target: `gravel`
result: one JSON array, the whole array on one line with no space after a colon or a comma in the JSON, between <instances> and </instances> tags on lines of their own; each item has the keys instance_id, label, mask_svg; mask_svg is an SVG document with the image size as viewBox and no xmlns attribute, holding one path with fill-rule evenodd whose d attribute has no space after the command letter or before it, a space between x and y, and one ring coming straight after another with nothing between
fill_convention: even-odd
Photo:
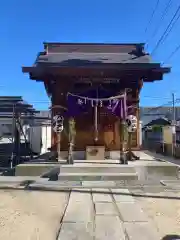
<instances>
[{"instance_id":1,"label":"gravel","mask_svg":"<svg viewBox=\"0 0 180 240\"><path fill-rule=\"evenodd\" d=\"M17 240L21 239L26 240L55 240L57 236L60 226L60 222L61 220L68 201L69 195L68 193L50 192L26 191L10 190L8 191L0 190L0 239L13 240Z\"/></svg>"},{"instance_id":2,"label":"gravel","mask_svg":"<svg viewBox=\"0 0 180 240\"><path fill-rule=\"evenodd\" d=\"M161 238L169 234L180 234L180 196L180 192L176 192L166 191L167 192L157 193L149 193L151 194L146 193L146 195L163 196L165 197L160 199L156 198L148 197L141 198L143 197L137 197L136 199L140 204L142 208L150 218L153 222L153 223L156 227L157 228ZM179 199L168 199L168 197L178 197Z\"/></svg>"}]
</instances>

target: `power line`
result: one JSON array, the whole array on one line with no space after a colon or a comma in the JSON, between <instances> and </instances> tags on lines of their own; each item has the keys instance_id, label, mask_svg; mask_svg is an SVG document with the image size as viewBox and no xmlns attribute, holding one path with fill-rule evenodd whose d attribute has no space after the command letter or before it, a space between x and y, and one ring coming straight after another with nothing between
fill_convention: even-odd
<instances>
[{"instance_id":1,"label":"power line","mask_svg":"<svg viewBox=\"0 0 180 240\"><path fill-rule=\"evenodd\" d=\"M163 63L162 65L163 65L169 61L180 49L180 43L175 49L168 57Z\"/></svg>"},{"instance_id":2,"label":"power line","mask_svg":"<svg viewBox=\"0 0 180 240\"><path fill-rule=\"evenodd\" d=\"M159 40L156 45L151 54L152 54L157 50L161 43L164 39L165 35L167 39L167 35L168 36L170 32L168 34L169 27L171 32L172 28L171 27L172 22L174 27L174 23L173 22L177 15L179 14L180 10L180 6L179 6L172 18L164 32ZM178 18L179 20L179 15L178 17L175 22L177 22Z\"/></svg>"},{"instance_id":3,"label":"power line","mask_svg":"<svg viewBox=\"0 0 180 240\"><path fill-rule=\"evenodd\" d=\"M170 8L172 4L172 1L174 0L169 0L166 6L165 7L165 8L162 14L161 18L159 22L160 22L159 26L158 24L154 31L151 37L152 38L154 38L158 32L158 31L160 28L164 19L168 12L168 11ZM148 46L150 40L149 38L147 45Z\"/></svg>"},{"instance_id":4,"label":"power line","mask_svg":"<svg viewBox=\"0 0 180 240\"><path fill-rule=\"evenodd\" d=\"M150 17L149 21L145 30L145 33L147 33L148 28L151 26L153 18L158 7L160 0L157 0L156 4Z\"/></svg>"},{"instance_id":5,"label":"power line","mask_svg":"<svg viewBox=\"0 0 180 240\"><path fill-rule=\"evenodd\" d=\"M165 97L153 96L140 96L143 98L149 98L154 100L163 99L169 99L169 97Z\"/></svg>"},{"instance_id":6,"label":"power line","mask_svg":"<svg viewBox=\"0 0 180 240\"><path fill-rule=\"evenodd\" d=\"M155 107L150 108L148 112L147 110L147 113L145 114L147 114L153 111L156 111L164 107L171 105L172 107L173 101L168 101L168 102L162 105ZM176 102L176 101L175 100L175 102Z\"/></svg>"},{"instance_id":7,"label":"power line","mask_svg":"<svg viewBox=\"0 0 180 240\"><path fill-rule=\"evenodd\" d=\"M168 32L163 40L161 44L163 44L168 36L172 31L175 25L179 19L180 17L180 13L178 16L171 26Z\"/></svg>"},{"instance_id":8,"label":"power line","mask_svg":"<svg viewBox=\"0 0 180 240\"><path fill-rule=\"evenodd\" d=\"M164 107L168 106L173 109L173 105L174 107L176 103L180 103L180 98L175 98L177 99L173 99L173 100L166 103L157 107L152 107L145 113L142 115L150 115L150 113L157 111L163 108Z\"/></svg>"}]
</instances>

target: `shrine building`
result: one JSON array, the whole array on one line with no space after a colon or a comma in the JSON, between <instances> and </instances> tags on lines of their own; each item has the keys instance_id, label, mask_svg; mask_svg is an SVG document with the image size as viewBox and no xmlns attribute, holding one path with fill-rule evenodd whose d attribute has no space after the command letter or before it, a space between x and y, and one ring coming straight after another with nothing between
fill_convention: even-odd
<instances>
[{"instance_id":1,"label":"shrine building","mask_svg":"<svg viewBox=\"0 0 180 240\"><path fill-rule=\"evenodd\" d=\"M163 80L163 75L170 72L170 68L162 67L160 63L154 62L149 54L145 52L144 44L102 44L80 43L44 43L44 50L38 53L33 66L22 67L23 73L29 73L30 79L44 83L45 88L52 104L52 117L58 114L64 116L66 121L67 116L67 110L71 113L75 120L76 124L76 134L74 151L84 151L88 145L98 144L105 147L106 151L119 150L120 146L119 129L119 116L108 110L107 104L102 101L119 100L122 96L126 105L128 114L135 114L139 123L139 95L144 83ZM68 136L64 130L61 137L61 151L68 151ZM139 149L139 130L137 127L137 131L133 133L132 147L135 150ZM52 145L56 150L57 135L52 129ZM69 95L74 102L70 107ZM95 129L97 134L95 140ZM96 117L94 112L96 110Z\"/></svg>"}]
</instances>

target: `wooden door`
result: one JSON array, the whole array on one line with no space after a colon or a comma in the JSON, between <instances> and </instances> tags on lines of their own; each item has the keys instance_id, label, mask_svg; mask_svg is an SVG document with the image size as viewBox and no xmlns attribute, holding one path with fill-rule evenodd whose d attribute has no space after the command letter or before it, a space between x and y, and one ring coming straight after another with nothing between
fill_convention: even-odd
<instances>
[{"instance_id":1,"label":"wooden door","mask_svg":"<svg viewBox=\"0 0 180 240\"><path fill-rule=\"evenodd\" d=\"M117 118L109 112L106 111L108 110L102 109L101 108L100 116L99 120L101 125L101 131L103 135L103 141L107 151L111 151L116 149L117 141L117 133L116 126Z\"/></svg>"}]
</instances>

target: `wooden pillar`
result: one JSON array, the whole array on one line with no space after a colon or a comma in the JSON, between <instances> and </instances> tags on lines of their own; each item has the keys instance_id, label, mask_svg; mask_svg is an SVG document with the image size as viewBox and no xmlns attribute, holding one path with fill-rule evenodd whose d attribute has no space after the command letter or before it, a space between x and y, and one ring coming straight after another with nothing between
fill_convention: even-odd
<instances>
[{"instance_id":1,"label":"wooden pillar","mask_svg":"<svg viewBox=\"0 0 180 240\"><path fill-rule=\"evenodd\" d=\"M139 130L140 132L139 126L140 128L140 123L139 119L140 121L139 117L140 119L139 106L139 92L137 88L136 93L136 98L138 102L136 105L136 110L137 124L136 139L136 147L139 151L140 147L139 141L140 137L140 133Z\"/></svg>"},{"instance_id":2,"label":"wooden pillar","mask_svg":"<svg viewBox=\"0 0 180 240\"><path fill-rule=\"evenodd\" d=\"M140 127L139 114L139 106L138 106L136 114L137 120L137 133L136 131L137 138L136 136L137 140L137 148L139 151L140 147Z\"/></svg>"},{"instance_id":3,"label":"wooden pillar","mask_svg":"<svg viewBox=\"0 0 180 240\"><path fill-rule=\"evenodd\" d=\"M125 151L125 121L121 119L120 120L119 130L120 138L120 163L123 164L127 164L127 161Z\"/></svg>"},{"instance_id":4,"label":"wooden pillar","mask_svg":"<svg viewBox=\"0 0 180 240\"><path fill-rule=\"evenodd\" d=\"M132 161L132 134L130 131L128 134L128 151L127 155L128 157L128 161Z\"/></svg>"},{"instance_id":5,"label":"wooden pillar","mask_svg":"<svg viewBox=\"0 0 180 240\"><path fill-rule=\"evenodd\" d=\"M72 83L65 79L55 79L52 88L53 88L52 92L52 96L51 101L52 99L52 118L56 115L64 116L64 113L67 109L67 92L70 91L71 91ZM55 133L52 129L52 146L54 146L53 149L56 153L59 152L58 155L60 155L60 150L61 152L60 146L61 145L57 143L59 142L63 143L62 142L64 134Z\"/></svg>"},{"instance_id":6,"label":"wooden pillar","mask_svg":"<svg viewBox=\"0 0 180 240\"><path fill-rule=\"evenodd\" d=\"M76 131L75 126L75 122L74 118L70 118L69 121L69 132L68 130L69 134L68 133L69 137L69 141L68 156L68 162L69 164L73 164L73 151L75 140Z\"/></svg>"},{"instance_id":7,"label":"wooden pillar","mask_svg":"<svg viewBox=\"0 0 180 240\"><path fill-rule=\"evenodd\" d=\"M139 98L140 92L141 88L142 90L143 84L143 79L140 79L138 82L138 88L136 92L138 102L137 105L137 110L136 114L137 118L137 125L138 123L137 128L137 149L140 150L140 130L141 132L140 125L140 109L139 104L140 96Z\"/></svg>"},{"instance_id":8,"label":"wooden pillar","mask_svg":"<svg viewBox=\"0 0 180 240\"><path fill-rule=\"evenodd\" d=\"M119 148L120 154L120 163L124 162L123 161L122 157L123 159L122 153L123 149L122 138L123 140L122 135L122 121L120 118L119 126L119 130L120 144L120 150Z\"/></svg>"}]
</instances>

